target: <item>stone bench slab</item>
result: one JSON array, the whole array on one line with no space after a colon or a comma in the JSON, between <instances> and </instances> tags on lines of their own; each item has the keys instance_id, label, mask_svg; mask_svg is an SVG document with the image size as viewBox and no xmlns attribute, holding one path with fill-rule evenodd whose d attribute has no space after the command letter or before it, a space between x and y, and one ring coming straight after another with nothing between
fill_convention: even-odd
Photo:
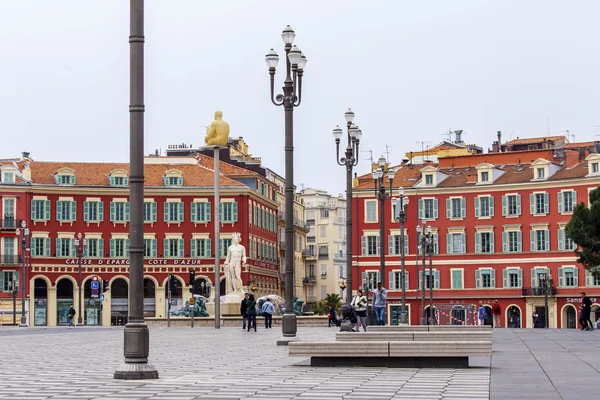
<instances>
[{"instance_id":1,"label":"stone bench slab","mask_svg":"<svg viewBox=\"0 0 600 400\"><path fill-rule=\"evenodd\" d=\"M492 331L462 331L442 332L438 331L434 332L371 332L340 332L336 333L336 341L358 341L362 342L367 341L492 341Z\"/></svg>"},{"instance_id":2,"label":"stone bench slab","mask_svg":"<svg viewBox=\"0 0 600 400\"><path fill-rule=\"evenodd\" d=\"M359 346L352 342L348 341L346 342L290 342L288 346L289 350L289 356L332 357L389 357L389 341L373 341L361 343Z\"/></svg>"},{"instance_id":3,"label":"stone bench slab","mask_svg":"<svg viewBox=\"0 0 600 400\"><path fill-rule=\"evenodd\" d=\"M482 326L468 325L396 325L378 326L374 325L367 327L367 332L387 332L391 331L410 332L415 332L454 331L465 331L469 332L476 331L487 331L491 332L492 330L491 326L486 325Z\"/></svg>"},{"instance_id":4,"label":"stone bench slab","mask_svg":"<svg viewBox=\"0 0 600 400\"><path fill-rule=\"evenodd\" d=\"M491 356L492 352L492 340L488 341L415 341L411 342L389 341L389 347L390 357L458 357L481 356Z\"/></svg>"}]
</instances>

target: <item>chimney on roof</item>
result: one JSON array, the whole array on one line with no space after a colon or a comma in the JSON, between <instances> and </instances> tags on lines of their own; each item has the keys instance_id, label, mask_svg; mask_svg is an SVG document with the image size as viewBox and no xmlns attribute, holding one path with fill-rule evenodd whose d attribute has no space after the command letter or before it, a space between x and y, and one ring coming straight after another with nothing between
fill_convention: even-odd
<instances>
[{"instance_id":1,"label":"chimney on roof","mask_svg":"<svg viewBox=\"0 0 600 400\"><path fill-rule=\"evenodd\" d=\"M424 160L424 163L422 164L427 165L432 165L433 163L433 161L431 160Z\"/></svg>"},{"instance_id":2,"label":"chimney on roof","mask_svg":"<svg viewBox=\"0 0 600 400\"><path fill-rule=\"evenodd\" d=\"M498 148L498 152L502 152L501 143L501 131L497 131L497 138Z\"/></svg>"},{"instance_id":3,"label":"chimney on roof","mask_svg":"<svg viewBox=\"0 0 600 400\"><path fill-rule=\"evenodd\" d=\"M30 152L22 152L22 159L29 159L30 157Z\"/></svg>"},{"instance_id":4,"label":"chimney on roof","mask_svg":"<svg viewBox=\"0 0 600 400\"><path fill-rule=\"evenodd\" d=\"M402 159L401 161L401 165L405 165L407 164L409 160L407 159Z\"/></svg>"},{"instance_id":5,"label":"chimney on roof","mask_svg":"<svg viewBox=\"0 0 600 400\"><path fill-rule=\"evenodd\" d=\"M454 130L455 138L455 144L463 144L463 142L461 137L463 130L456 130L455 132Z\"/></svg>"},{"instance_id":6,"label":"chimney on roof","mask_svg":"<svg viewBox=\"0 0 600 400\"><path fill-rule=\"evenodd\" d=\"M565 160L565 167L567 168L571 168L579 164L579 151L576 149L566 149Z\"/></svg>"}]
</instances>

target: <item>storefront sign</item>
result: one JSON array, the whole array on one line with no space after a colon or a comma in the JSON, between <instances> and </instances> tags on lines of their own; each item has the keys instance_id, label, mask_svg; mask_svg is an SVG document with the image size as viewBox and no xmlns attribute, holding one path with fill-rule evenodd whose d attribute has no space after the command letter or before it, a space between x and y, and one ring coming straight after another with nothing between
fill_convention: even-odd
<instances>
[{"instance_id":1,"label":"storefront sign","mask_svg":"<svg viewBox=\"0 0 600 400\"><path fill-rule=\"evenodd\" d=\"M582 298L567 298L567 303L580 303L582 302ZM596 303L597 302L597 298L590 298L590 299L592 303Z\"/></svg>"},{"instance_id":2,"label":"storefront sign","mask_svg":"<svg viewBox=\"0 0 600 400\"><path fill-rule=\"evenodd\" d=\"M143 264L150 265L201 265L201 260L197 259L145 259ZM129 265L130 262L129 259L82 259L81 262L82 265ZM64 264L71 265L78 265L78 259L66 259Z\"/></svg>"},{"instance_id":3,"label":"storefront sign","mask_svg":"<svg viewBox=\"0 0 600 400\"><path fill-rule=\"evenodd\" d=\"M253 260L251 260L252 264L252 265L266 268L276 270L278 269L278 266L261 261Z\"/></svg>"}]
</instances>

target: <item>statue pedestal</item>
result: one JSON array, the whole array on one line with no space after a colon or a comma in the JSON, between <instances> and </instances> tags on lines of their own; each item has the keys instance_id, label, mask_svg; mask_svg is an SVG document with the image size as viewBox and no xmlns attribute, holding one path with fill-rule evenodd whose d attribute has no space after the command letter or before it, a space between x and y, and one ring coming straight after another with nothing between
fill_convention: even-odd
<instances>
[{"instance_id":1,"label":"statue pedestal","mask_svg":"<svg viewBox=\"0 0 600 400\"><path fill-rule=\"evenodd\" d=\"M241 302L244 298L244 292L233 292L228 294L221 297L220 308L220 312L221 316L240 316L240 312ZM215 302L207 303L207 309L210 315L214 317L215 315Z\"/></svg>"}]
</instances>

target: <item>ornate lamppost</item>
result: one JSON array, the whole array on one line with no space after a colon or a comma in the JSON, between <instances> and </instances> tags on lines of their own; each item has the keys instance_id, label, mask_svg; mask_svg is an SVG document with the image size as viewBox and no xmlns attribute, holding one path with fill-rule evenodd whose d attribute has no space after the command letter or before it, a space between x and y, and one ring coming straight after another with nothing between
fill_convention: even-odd
<instances>
[{"instance_id":1,"label":"ornate lamppost","mask_svg":"<svg viewBox=\"0 0 600 400\"><path fill-rule=\"evenodd\" d=\"M79 306L78 321L78 325L83 325L82 317L83 311L82 282L82 260L84 249L85 244L86 246L87 239L82 239L82 234L78 232L77 237L74 241L74 244L76 249L76 253L78 258L78 284Z\"/></svg>"},{"instance_id":2,"label":"ornate lamppost","mask_svg":"<svg viewBox=\"0 0 600 400\"><path fill-rule=\"evenodd\" d=\"M346 295L346 302L350 302L352 298L352 201L353 185L352 170L358 163L359 145L362 132L353 122L355 114L350 108L345 114L345 118L347 123L347 144L345 153L341 160L339 155L341 137L344 131L338 126L333 130L336 146L336 160L340 166L346 166L346 262L346 275L348 291Z\"/></svg>"},{"instance_id":3,"label":"ornate lamppost","mask_svg":"<svg viewBox=\"0 0 600 400\"><path fill-rule=\"evenodd\" d=\"M20 280L21 282L21 293L22 305L20 327L28 327L27 323L25 307L26 281L26 271L25 267L27 246L28 241L30 232L25 221L21 221L21 229L16 229L15 233L17 237L20 237L21 257L22 272Z\"/></svg>"},{"instance_id":4,"label":"ornate lamppost","mask_svg":"<svg viewBox=\"0 0 600 400\"><path fill-rule=\"evenodd\" d=\"M395 221L400 223L400 244L401 266L401 279L402 301L402 308L400 325L408 325L408 313L406 307L406 283L405 260L405 230L404 225L407 218L407 211L410 198L404 195L404 191L401 186L399 189L399 201L397 202L396 213L394 217Z\"/></svg>"},{"instance_id":5,"label":"ornate lamppost","mask_svg":"<svg viewBox=\"0 0 600 400\"><path fill-rule=\"evenodd\" d=\"M434 239L431 226L425 227L425 220L423 220L423 228L419 224L417 227L417 232L420 237L420 248L422 252L422 273L421 288L422 292L421 311L421 325L427 325L427 319L425 316L425 300L426 262L427 255L429 257L429 278L430 300L430 321L433 325L434 319L435 321L433 306L433 283L432 258L434 251Z\"/></svg>"},{"instance_id":6,"label":"ornate lamppost","mask_svg":"<svg viewBox=\"0 0 600 400\"><path fill-rule=\"evenodd\" d=\"M381 156L378 161L379 167L372 172L372 177L374 181L375 196L379 201L380 243L380 280L382 283L383 287L386 287L385 280L385 230L385 201L392 196L392 183L395 173L394 169L389 169L385 158ZM384 175L386 175L389 182L389 194L386 190L384 179Z\"/></svg>"},{"instance_id":7,"label":"ornate lamppost","mask_svg":"<svg viewBox=\"0 0 600 400\"><path fill-rule=\"evenodd\" d=\"M302 78L307 59L297 47L292 45L296 35L292 28L288 24L281 34L285 47L286 76L283 87L283 93L275 96L274 79L279 57L272 48L266 56L266 62L269 68L270 80L270 94L272 103L277 106L283 106L285 113L285 207L285 241L288 246L285 256L285 297L286 303L285 312L282 318L282 328L283 338L276 343L280 345L286 345L291 341L296 340L297 322L293 307L294 283L294 268L295 264L294 249L294 227L293 222L294 188L293 131L293 109L301 104Z\"/></svg>"}]
</instances>

